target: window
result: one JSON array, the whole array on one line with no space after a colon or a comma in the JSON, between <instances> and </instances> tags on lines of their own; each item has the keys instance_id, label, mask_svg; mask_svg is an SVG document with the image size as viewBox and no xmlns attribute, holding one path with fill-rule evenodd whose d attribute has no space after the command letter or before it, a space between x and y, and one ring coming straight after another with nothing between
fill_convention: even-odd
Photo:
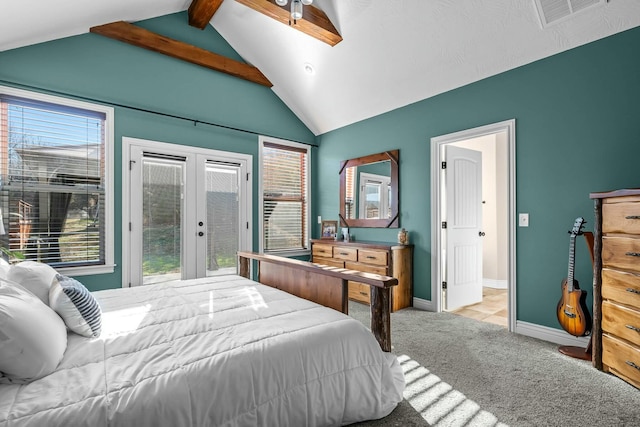
<instances>
[{"instance_id":1,"label":"window","mask_svg":"<svg viewBox=\"0 0 640 427\"><path fill-rule=\"evenodd\" d=\"M309 204L308 176L309 172L309 148L305 145L288 141L267 139L260 138L260 164L261 168L260 181L261 207L261 252L300 252L308 250Z\"/></svg>"},{"instance_id":2,"label":"window","mask_svg":"<svg viewBox=\"0 0 640 427\"><path fill-rule=\"evenodd\" d=\"M345 182L345 211L346 217L351 219L356 218L354 210L355 194L354 188L355 186L355 175L356 167L346 167Z\"/></svg>"},{"instance_id":3,"label":"window","mask_svg":"<svg viewBox=\"0 0 640 427\"><path fill-rule=\"evenodd\" d=\"M366 219L391 219L391 210L389 204L391 189L391 180L389 176L385 176L367 173L360 173L360 192L359 197L360 203L359 214L359 218Z\"/></svg>"},{"instance_id":4,"label":"window","mask_svg":"<svg viewBox=\"0 0 640 427\"><path fill-rule=\"evenodd\" d=\"M93 274L113 271L113 256L110 172L113 109L76 101L8 88L0 87L0 245L14 252L21 253L26 259L40 261L73 274Z\"/></svg>"}]
</instances>

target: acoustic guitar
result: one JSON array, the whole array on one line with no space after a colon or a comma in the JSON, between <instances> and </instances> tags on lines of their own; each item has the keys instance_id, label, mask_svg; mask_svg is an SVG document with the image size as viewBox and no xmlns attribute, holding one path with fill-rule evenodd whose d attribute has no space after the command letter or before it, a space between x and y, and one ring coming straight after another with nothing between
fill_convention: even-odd
<instances>
[{"instance_id":1,"label":"acoustic guitar","mask_svg":"<svg viewBox=\"0 0 640 427\"><path fill-rule=\"evenodd\" d=\"M557 307L557 317L560 324L565 331L577 337L589 335L591 331L591 319L588 308L585 301L586 297L586 291L580 289L578 281L574 279L574 270L575 246L576 236L581 235L585 220L581 217L577 217L570 233L570 245L568 269L568 276L563 281L561 286L562 290L562 295Z\"/></svg>"}]
</instances>

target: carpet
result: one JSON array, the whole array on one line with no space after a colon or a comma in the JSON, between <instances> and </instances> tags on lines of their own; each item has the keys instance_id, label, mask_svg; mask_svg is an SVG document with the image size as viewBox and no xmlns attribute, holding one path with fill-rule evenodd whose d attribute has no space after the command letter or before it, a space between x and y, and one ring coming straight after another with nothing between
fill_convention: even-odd
<instances>
[{"instance_id":1,"label":"carpet","mask_svg":"<svg viewBox=\"0 0 640 427\"><path fill-rule=\"evenodd\" d=\"M564 426L578 425L599 426L640 426L640 391L615 376L598 371L589 362L568 357L559 353L555 344L510 332L499 326L466 318L450 313L436 313L408 308L392 313L392 352L397 355L403 367L407 384L403 400L391 414L383 419L354 424L359 427L414 426ZM350 302L350 315L369 326L368 306Z\"/></svg>"}]
</instances>

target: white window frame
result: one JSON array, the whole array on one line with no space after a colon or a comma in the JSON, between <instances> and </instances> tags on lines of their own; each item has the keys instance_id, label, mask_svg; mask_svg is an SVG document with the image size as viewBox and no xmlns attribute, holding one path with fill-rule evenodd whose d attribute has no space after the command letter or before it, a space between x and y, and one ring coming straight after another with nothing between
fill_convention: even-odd
<instances>
[{"instance_id":1,"label":"white window frame","mask_svg":"<svg viewBox=\"0 0 640 427\"><path fill-rule=\"evenodd\" d=\"M305 245L308 249L300 250L286 250L268 251L268 253L286 256L304 256L310 254L310 243L311 203L311 146L300 143L282 139L264 136L259 136L259 181L258 185L259 203L259 253L265 253L264 244L264 206L263 191L264 187L263 178L263 172L264 168L263 159L263 150L265 142L307 150L306 163L307 181L305 197L306 203L306 221L305 234L306 238Z\"/></svg>"},{"instance_id":2,"label":"white window frame","mask_svg":"<svg viewBox=\"0 0 640 427\"><path fill-rule=\"evenodd\" d=\"M389 192L391 182L391 178L387 176L361 172L360 174L359 181L360 185L358 193L359 207L359 214L358 218L365 219L370 219L366 217L366 186L371 182L376 184L380 184L379 201L379 218L370 218L373 219L387 219L390 217Z\"/></svg>"},{"instance_id":3,"label":"white window frame","mask_svg":"<svg viewBox=\"0 0 640 427\"><path fill-rule=\"evenodd\" d=\"M105 201L106 205L103 211L103 215L105 223L104 237L105 264L55 268L61 273L76 276L113 273L115 268L114 257L114 183L113 179L114 135L114 109L107 106L56 96L4 86L0 86L0 94L28 99L69 107L77 108L101 113L105 115L104 141L105 145L104 173L105 181Z\"/></svg>"}]
</instances>

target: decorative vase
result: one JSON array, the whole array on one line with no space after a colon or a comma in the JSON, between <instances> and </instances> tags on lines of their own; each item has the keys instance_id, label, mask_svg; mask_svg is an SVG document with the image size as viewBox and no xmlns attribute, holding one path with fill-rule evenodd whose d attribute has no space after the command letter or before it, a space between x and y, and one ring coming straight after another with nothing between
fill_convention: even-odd
<instances>
[{"instance_id":1,"label":"decorative vase","mask_svg":"<svg viewBox=\"0 0 640 427\"><path fill-rule=\"evenodd\" d=\"M402 245L406 245L408 242L408 233L403 227L398 233L398 243Z\"/></svg>"}]
</instances>

